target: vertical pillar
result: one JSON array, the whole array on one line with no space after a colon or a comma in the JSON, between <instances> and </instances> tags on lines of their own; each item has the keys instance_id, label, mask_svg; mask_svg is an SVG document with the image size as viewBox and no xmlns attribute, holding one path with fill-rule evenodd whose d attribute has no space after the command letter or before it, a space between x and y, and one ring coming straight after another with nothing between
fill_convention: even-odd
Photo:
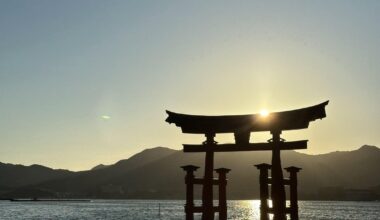
<instances>
[{"instance_id":1,"label":"vertical pillar","mask_svg":"<svg viewBox=\"0 0 380 220\"><path fill-rule=\"evenodd\" d=\"M218 173L219 191L219 220L227 220L227 207L226 190L227 180L226 175L230 170L231 169L223 168L219 168L214 170Z\"/></svg>"},{"instance_id":2,"label":"vertical pillar","mask_svg":"<svg viewBox=\"0 0 380 220\"><path fill-rule=\"evenodd\" d=\"M260 220L269 220L269 216L268 209L269 208L268 203L269 196L268 183L268 171L271 167L271 165L264 163L255 165L260 171L260 175L259 179L260 183Z\"/></svg>"},{"instance_id":3,"label":"vertical pillar","mask_svg":"<svg viewBox=\"0 0 380 220\"><path fill-rule=\"evenodd\" d=\"M290 211L291 219L294 220L298 220L298 204L297 185L297 173L302 169L297 167L291 166L284 169L290 173L290 205L291 213Z\"/></svg>"},{"instance_id":4,"label":"vertical pillar","mask_svg":"<svg viewBox=\"0 0 380 220\"><path fill-rule=\"evenodd\" d=\"M280 137L281 131L271 131L273 137L272 140L273 145L272 154L272 167L271 172L272 180L271 195L272 199L273 207L274 220L282 220L286 219L286 203L285 190L282 169L281 165L280 150L281 141Z\"/></svg>"},{"instance_id":5,"label":"vertical pillar","mask_svg":"<svg viewBox=\"0 0 380 220\"><path fill-rule=\"evenodd\" d=\"M194 171L196 171L199 167L191 165L186 165L188 166L182 166L181 168L186 171L185 181L186 185L186 201L185 208L186 220L193 220L194 218L194 214L193 216L194 210Z\"/></svg>"},{"instance_id":6,"label":"vertical pillar","mask_svg":"<svg viewBox=\"0 0 380 220\"><path fill-rule=\"evenodd\" d=\"M214 220L213 199L213 170L214 156L214 152L210 150L209 149L206 153L205 162L204 179L202 195L202 205L203 207L202 220ZM214 140L215 135L216 134L212 133L210 134L206 134L207 139L205 143L206 147L215 145L216 143Z\"/></svg>"}]
</instances>

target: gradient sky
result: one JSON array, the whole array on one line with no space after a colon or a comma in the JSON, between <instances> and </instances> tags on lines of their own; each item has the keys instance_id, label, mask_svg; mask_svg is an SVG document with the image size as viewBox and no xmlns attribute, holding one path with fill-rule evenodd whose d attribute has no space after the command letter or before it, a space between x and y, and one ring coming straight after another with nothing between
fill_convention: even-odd
<instances>
[{"instance_id":1,"label":"gradient sky","mask_svg":"<svg viewBox=\"0 0 380 220\"><path fill-rule=\"evenodd\" d=\"M159 146L181 149L181 143L201 143L203 136L182 134L179 128L165 123L165 110L194 114L239 114L256 113L263 109L278 111L304 107L330 100L327 110L327 118L313 122L308 130L283 133L287 140L309 139L309 148L300 152L314 154L355 149L364 144L380 145L380 24L380 1L146 1L76 1L25 1L1 0L0 5L0 162L28 164L39 163L50 167L77 170L88 169L100 163L110 164L147 148ZM233 135L222 135L217 141L228 140Z\"/></svg>"}]
</instances>

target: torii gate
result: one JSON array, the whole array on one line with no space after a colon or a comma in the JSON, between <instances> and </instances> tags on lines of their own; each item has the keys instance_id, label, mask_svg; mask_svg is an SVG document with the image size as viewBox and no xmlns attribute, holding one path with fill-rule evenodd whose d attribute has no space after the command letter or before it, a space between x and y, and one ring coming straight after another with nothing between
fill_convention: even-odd
<instances>
[{"instance_id":1,"label":"torii gate","mask_svg":"<svg viewBox=\"0 0 380 220\"><path fill-rule=\"evenodd\" d=\"M272 150L272 164L267 166L258 165L262 177L266 170L271 169L272 179L265 178L265 181L260 181L261 185L261 218L266 220L268 212L273 212L275 220L281 220L286 219L286 213L292 213L295 207L298 210L297 204L293 208L286 208L286 201L284 181L281 164L280 151L284 150L307 149L307 140L286 142L280 136L283 130L295 130L308 128L309 122L326 117L325 106L329 103L327 101L317 105L305 108L287 111L270 113L266 118L259 114L241 115L209 116L180 114L167 111L168 117L165 122L172 123L181 128L183 133L202 134L206 135L206 140L200 145L195 145L183 144L183 152L206 152L205 161L204 178L200 179L194 178L193 172L199 167L189 165L183 167L187 172L186 180L187 188L187 202L185 207L186 219L193 219L193 212L202 212L202 220L214 220L214 212L219 212L219 219L226 219L227 214L225 193L226 173L230 170L223 168L215 170L219 173L219 179L213 179L214 159L214 152L251 151L255 151ZM250 132L270 131L272 138L266 143L250 143ZM202 197L202 207L194 207L192 191L193 189L193 184L203 184ZM235 143L231 144L219 144L213 139L217 133L234 133ZM219 202L219 207L213 207L213 185L219 185ZM271 184L271 194L273 206L272 208L267 207L267 199L268 195L264 195L267 184ZM287 169L293 177L300 168L291 167Z\"/></svg>"}]
</instances>

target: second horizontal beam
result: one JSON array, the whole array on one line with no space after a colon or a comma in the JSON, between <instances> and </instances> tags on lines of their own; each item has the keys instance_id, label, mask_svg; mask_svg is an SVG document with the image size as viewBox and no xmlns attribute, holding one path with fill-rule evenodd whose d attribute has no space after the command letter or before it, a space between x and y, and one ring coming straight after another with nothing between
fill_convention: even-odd
<instances>
[{"instance_id":1,"label":"second horizontal beam","mask_svg":"<svg viewBox=\"0 0 380 220\"><path fill-rule=\"evenodd\" d=\"M266 150L270 151L277 147L281 150L286 150L307 149L307 140L302 140L300 141L283 142L275 143L271 142L265 143L259 143L237 144L207 144L197 145L183 144L183 152L222 152L245 151L266 151Z\"/></svg>"}]
</instances>

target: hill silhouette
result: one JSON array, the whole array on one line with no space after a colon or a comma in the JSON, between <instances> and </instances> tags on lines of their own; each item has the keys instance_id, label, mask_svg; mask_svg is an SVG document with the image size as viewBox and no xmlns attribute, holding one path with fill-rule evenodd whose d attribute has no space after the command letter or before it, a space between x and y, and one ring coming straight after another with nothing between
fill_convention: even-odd
<instances>
[{"instance_id":1,"label":"hill silhouette","mask_svg":"<svg viewBox=\"0 0 380 220\"><path fill-rule=\"evenodd\" d=\"M95 170L102 169L108 167L108 165L100 164L96 166L91 169L91 170Z\"/></svg>"},{"instance_id":2,"label":"hill silhouette","mask_svg":"<svg viewBox=\"0 0 380 220\"><path fill-rule=\"evenodd\" d=\"M23 187L29 185L41 183L49 180L61 178L70 176L75 173L67 170L57 169L53 169L39 165L23 166L25 165L15 165L7 163L0 163L0 192L5 192L15 188Z\"/></svg>"},{"instance_id":3,"label":"hill silhouette","mask_svg":"<svg viewBox=\"0 0 380 220\"><path fill-rule=\"evenodd\" d=\"M186 164L203 165L204 153L184 153L180 151L162 147L145 150L131 157L100 169L71 173L46 180L42 182L32 183L27 186L23 184L15 190L10 190L1 197L27 196L33 194L37 197L47 196L46 192L50 192L50 196L67 197L84 197L93 198L170 199L184 198L184 173L179 167ZM365 145L355 151L335 152L318 155L309 155L293 151L282 152L283 167L294 165L303 169L299 174L299 194L301 199L323 199L320 194L321 190L325 188L344 189L377 189L380 184L380 174L377 170L380 166L380 148ZM230 168L228 187L228 199L247 199L258 198L259 191L258 170L252 165L265 162L269 164L271 157L271 152L234 152L230 153L215 153L215 168L222 167ZM196 172L196 176L202 176L204 170L200 169ZM333 197L328 199L342 199ZM283 175L287 177L285 170Z\"/></svg>"}]
</instances>

